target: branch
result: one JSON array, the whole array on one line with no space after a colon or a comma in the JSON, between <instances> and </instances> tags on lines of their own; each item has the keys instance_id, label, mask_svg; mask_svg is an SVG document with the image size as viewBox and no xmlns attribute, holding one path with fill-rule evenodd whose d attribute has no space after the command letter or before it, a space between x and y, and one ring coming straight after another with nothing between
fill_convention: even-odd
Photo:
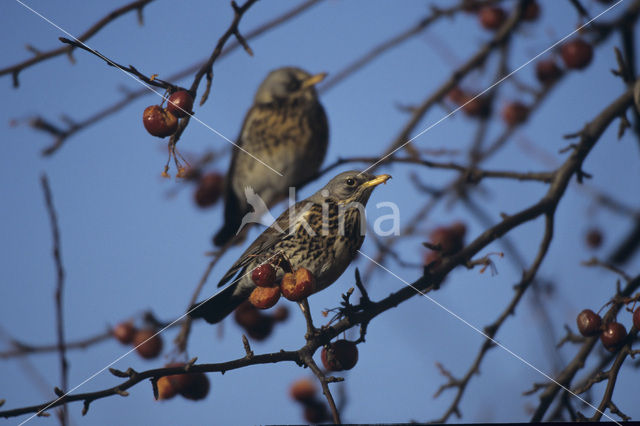
<instances>
[{"instance_id":1,"label":"branch","mask_svg":"<svg viewBox=\"0 0 640 426\"><path fill-rule=\"evenodd\" d=\"M76 39L81 42L85 42L107 25L119 17L133 10L137 11L140 20L141 22L142 11L145 6L155 0L137 0L112 11L97 22ZM0 69L0 76L7 74L12 74L13 80L13 85L15 88L19 87L19 82L18 75L22 70L38 63L58 56L63 54L67 54L73 60L71 56L74 46L66 46L44 52L36 51L36 55L30 59L8 67ZM33 51L36 49L28 49Z\"/></svg>"},{"instance_id":2,"label":"branch","mask_svg":"<svg viewBox=\"0 0 640 426\"><path fill-rule=\"evenodd\" d=\"M47 176L44 173L41 177L41 184L43 189L46 205L50 220L52 230L53 248L53 255L56 267L55 309L56 313L57 345L57 350L59 354L62 393L68 388L68 362L66 356L66 348L64 334L63 307L63 296L65 273L62 263L61 254L60 236L56 212L53 204L53 200ZM62 407L60 415L60 421L63 426L68 424L69 419L66 405Z\"/></svg>"},{"instance_id":3,"label":"branch","mask_svg":"<svg viewBox=\"0 0 640 426\"><path fill-rule=\"evenodd\" d=\"M475 184L486 178L498 178L513 179L521 181L537 181L545 183L550 183L553 178L553 172L532 172L500 171L482 170L475 167L467 167L456 163L450 162L446 163L411 157L393 157L386 162L389 163L398 163L422 165L429 168L455 170L462 173L466 182ZM339 159L322 169L314 179L321 176L334 169L342 165L350 163L375 163L380 158L374 157L347 157Z\"/></svg>"},{"instance_id":4,"label":"branch","mask_svg":"<svg viewBox=\"0 0 640 426\"><path fill-rule=\"evenodd\" d=\"M42 151L42 154L46 156L51 155L57 151L68 139L80 131L119 111L124 107L139 98L150 93L145 87L141 89L132 91L127 91L126 95L119 101L103 109L96 112L84 120L72 123L63 130L58 128L40 117L37 117L31 120L31 126L38 130L44 131L55 137L54 142ZM279 16L264 23L248 33L244 39L250 40L263 34L298 15L322 0L307 0L307 1L293 8ZM167 78L168 81L174 81L182 79L190 75L200 69L206 61L200 61L172 75ZM224 57L241 45L239 42L232 42L220 53L219 57ZM82 41L81 37L77 38Z\"/></svg>"},{"instance_id":5,"label":"branch","mask_svg":"<svg viewBox=\"0 0 640 426\"><path fill-rule=\"evenodd\" d=\"M540 422L557 394L561 389L560 385L568 387L576 373L585 365L585 362L598 340L598 336L587 338L582 346L571 362L555 377L555 382L549 383L540 397L540 402L533 415L531 421L534 422ZM629 296L640 287L640 276L636 276L632 281L628 283L620 293L622 297ZM602 320L606 322L614 319L621 308L621 304L616 303L607 311Z\"/></svg>"},{"instance_id":6,"label":"branch","mask_svg":"<svg viewBox=\"0 0 640 426\"><path fill-rule=\"evenodd\" d=\"M484 44L482 48L471 57L461 66L452 72L451 77L437 89L434 93L429 95L420 105L416 107L410 119L382 156L382 160L377 161L376 165L384 164L385 160L401 148L406 146L410 140L414 139L418 136L410 137L410 134L421 121L424 116L432 106L438 103L472 71L482 66L493 51L507 42L519 24L523 13L523 3L520 2L519 6L515 8L515 12L511 15L490 41ZM435 126L438 122L430 126ZM457 108L461 109L464 105Z\"/></svg>"},{"instance_id":7,"label":"branch","mask_svg":"<svg viewBox=\"0 0 640 426\"><path fill-rule=\"evenodd\" d=\"M463 9L467 2L463 0L456 5L448 8L442 8L431 5L431 14L425 18L421 19L418 23L375 46L363 55L332 76L319 88L319 92L323 93L327 91L361 69L386 52L400 45L415 36L425 31L429 26L443 17L451 17ZM478 2L486 4L495 3L495 0L490 1Z\"/></svg>"},{"instance_id":8,"label":"branch","mask_svg":"<svg viewBox=\"0 0 640 426\"><path fill-rule=\"evenodd\" d=\"M497 333L508 317L515 314L515 309L524 294L534 279L548 251L553 236L554 222L554 214L557 204L551 208L551 211L545 214L545 231L538 252L534 261L530 268L524 273L521 281L515 286L516 292L511 301L497 319L491 324L485 327L484 330L487 338L482 345L474 361L463 378L459 380L455 380L450 378L449 382L441 386L438 390L435 396L438 396L444 389L455 387L457 391L453 401L445 412L442 417L434 421L436 423L445 423L452 414L460 414L459 405L466 387L474 374L478 373L480 365L484 357L488 350L495 346L494 339Z\"/></svg>"}]
</instances>

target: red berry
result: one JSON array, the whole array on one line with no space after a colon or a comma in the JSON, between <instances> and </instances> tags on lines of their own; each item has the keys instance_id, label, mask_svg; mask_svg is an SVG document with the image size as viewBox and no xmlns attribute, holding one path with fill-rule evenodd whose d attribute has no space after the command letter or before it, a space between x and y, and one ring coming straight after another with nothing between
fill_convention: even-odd
<instances>
[{"instance_id":1,"label":"red berry","mask_svg":"<svg viewBox=\"0 0 640 426\"><path fill-rule=\"evenodd\" d=\"M490 104L488 100L485 96L479 96L475 97L472 95L466 95L466 97L461 101L462 109L468 116L473 117L486 117L490 114L491 110Z\"/></svg>"},{"instance_id":2,"label":"red berry","mask_svg":"<svg viewBox=\"0 0 640 426\"><path fill-rule=\"evenodd\" d=\"M499 28L503 24L507 17L506 13L502 8L494 6L485 6L480 10L479 15L480 22L482 26L486 29L495 30Z\"/></svg>"},{"instance_id":3,"label":"red berry","mask_svg":"<svg viewBox=\"0 0 640 426\"><path fill-rule=\"evenodd\" d=\"M219 199L224 190L224 177L217 173L211 173L204 175L201 179L194 195L195 200L197 205L202 208L214 205Z\"/></svg>"},{"instance_id":4,"label":"red berry","mask_svg":"<svg viewBox=\"0 0 640 426\"><path fill-rule=\"evenodd\" d=\"M265 315L261 315L260 320L255 326L250 327L246 329L247 334L253 339L261 341L269 337L273 329L274 321L272 317Z\"/></svg>"},{"instance_id":5,"label":"red berry","mask_svg":"<svg viewBox=\"0 0 640 426\"><path fill-rule=\"evenodd\" d=\"M462 101L466 98L467 95L463 91L463 90L458 87L453 87L448 94L448 98L454 103L459 105L465 102Z\"/></svg>"},{"instance_id":6,"label":"red berry","mask_svg":"<svg viewBox=\"0 0 640 426\"><path fill-rule=\"evenodd\" d=\"M203 399L208 395L210 387L210 382L207 376L203 373L191 373L187 376L191 376L188 381L188 386L179 392L184 398L192 400L199 400Z\"/></svg>"},{"instance_id":7,"label":"red berry","mask_svg":"<svg viewBox=\"0 0 640 426\"><path fill-rule=\"evenodd\" d=\"M441 249L439 254L443 256L449 256L456 253L464 247L464 236L466 232L466 227L462 222L458 222L450 226L442 226L434 229L430 234L430 242L435 245L440 245Z\"/></svg>"},{"instance_id":8,"label":"red berry","mask_svg":"<svg viewBox=\"0 0 640 426\"><path fill-rule=\"evenodd\" d=\"M578 329L581 334L586 337L597 335L600 331L602 322L601 317L590 309L585 309L578 315L576 320Z\"/></svg>"},{"instance_id":9,"label":"red berry","mask_svg":"<svg viewBox=\"0 0 640 426\"><path fill-rule=\"evenodd\" d=\"M158 400L165 400L173 398L177 393L176 389L172 385L168 377L164 376L158 379L157 382L158 396Z\"/></svg>"},{"instance_id":10,"label":"red berry","mask_svg":"<svg viewBox=\"0 0 640 426\"><path fill-rule=\"evenodd\" d=\"M284 275L280 285L281 290L284 297L292 301L301 301L313 293L315 289L315 279L312 273L305 268L299 268L293 273L288 273Z\"/></svg>"},{"instance_id":11,"label":"red berry","mask_svg":"<svg viewBox=\"0 0 640 426\"><path fill-rule=\"evenodd\" d=\"M526 7L524 12L523 19L526 21L533 21L537 20L540 14L540 7L538 3L534 0L532 0Z\"/></svg>"},{"instance_id":12,"label":"red berry","mask_svg":"<svg viewBox=\"0 0 640 426\"><path fill-rule=\"evenodd\" d=\"M303 378L298 380L291 385L290 390L290 395L295 401L302 402L312 401L315 397L317 393L317 389L315 384L312 380L307 378Z\"/></svg>"},{"instance_id":13,"label":"red berry","mask_svg":"<svg viewBox=\"0 0 640 426\"><path fill-rule=\"evenodd\" d=\"M606 349L612 351L616 349L623 344L627 336L626 328L621 324L617 322L612 322L606 325L600 336L602 342Z\"/></svg>"},{"instance_id":14,"label":"red berry","mask_svg":"<svg viewBox=\"0 0 640 426\"><path fill-rule=\"evenodd\" d=\"M123 322L114 327L112 331L113 336L122 344L130 344L133 340L135 334L137 330L136 329L131 322Z\"/></svg>"},{"instance_id":15,"label":"red berry","mask_svg":"<svg viewBox=\"0 0 640 426\"><path fill-rule=\"evenodd\" d=\"M633 325L634 325L636 329L640 330L640 307L638 307L634 312L632 317L633 321Z\"/></svg>"},{"instance_id":16,"label":"red berry","mask_svg":"<svg viewBox=\"0 0 640 426\"><path fill-rule=\"evenodd\" d=\"M186 116L192 113L192 109L194 101L192 96L185 90L181 90L175 92L169 97L167 105L166 110L171 113L176 117L181 118Z\"/></svg>"},{"instance_id":17,"label":"red berry","mask_svg":"<svg viewBox=\"0 0 640 426\"><path fill-rule=\"evenodd\" d=\"M195 374L188 374L178 374L167 376L165 376L169 381L177 393L181 393L185 390L189 388L195 380ZM183 367L187 364L179 362L170 363L164 366L166 367Z\"/></svg>"},{"instance_id":18,"label":"red berry","mask_svg":"<svg viewBox=\"0 0 640 426\"><path fill-rule=\"evenodd\" d=\"M506 105L502 111L502 117L505 122L510 126L518 125L524 123L527 119L529 112L529 107L521 103L516 101L517 102L512 102Z\"/></svg>"},{"instance_id":19,"label":"red berry","mask_svg":"<svg viewBox=\"0 0 640 426\"><path fill-rule=\"evenodd\" d=\"M572 69L584 69L590 64L593 58L593 47L587 42L581 39L574 39L561 46L561 55L566 67Z\"/></svg>"},{"instance_id":20,"label":"red berry","mask_svg":"<svg viewBox=\"0 0 640 426\"><path fill-rule=\"evenodd\" d=\"M256 267L252 272L251 277L253 281L257 286L264 287L271 287L274 285L276 277L276 269L270 264L266 263Z\"/></svg>"},{"instance_id":21,"label":"red berry","mask_svg":"<svg viewBox=\"0 0 640 426\"><path fill-rule=\"evenodd\" d=\"M247 300L237 307L234 314L234 317L237 324L246 329L254 327L258 325L262 320L262 316L263 316L257 308Z\"/></svg>"},{"instance_id":22,"label":"red berry","mask_svg":"<svg viewBox=\"0 0 640 426\"><path fill-rule=\"evenodd\" d=\"M267 309L273 307L278 301L280 297L281 293L280 287L256 287L251 293L249 297L249 302L259 309Z\"/></svg>"},{"instance_id":23,"label":"red berry","mask_svg":"<svg viewBox=\"0 0 640 426\"><path fill-rule=\"evenodd\" d=\"M133 341L133 345L140 356L146 359L152 359L156 357L161 353L163 346L163 341L159 334L156 334L156 331L149 329L143 329L145 330L140 330L135 333Z\"/></svg>"},{"instance_id":24,"label":"red berry","mask_svg":"<svg viewBox=\"0 0 640 426\"><path fill-rule=\"evenodd\" d=\"M349 370L356 365L358 358L358 352L357 345L351 341L343 340L337 340L329 345L327 350L326 345L321 352L321 359L324 366L327 370L334 371L338 371Z\"/></svg>"},{"instance_id":25,"label":"red berry","mask_svg":"<svg viewBox=\"0 0 640 426\"><path fill-rule=\"evenodd\" d=\"M172 135L177 129L178 121L176 117L172 114L158 105L153 105L146 108L143 113L143 124L145 128L151 135L159 137L164 137Z\"/></svg>"},{"instance_id":26,"label":"red berry","mask_svg":"<svg viewBox=\"0 0 640 426\"><path fill-rule=\"evenodd\" d=\"M601 231L600 230L596 228L592 228L587 232L586 237L586 242L589 247L593 249L595 249L599 248L602 244L603 240L603 236Z\"/></svg>"},{"instance_id":27,"label":"red berry","mask_svg":"<svg viewBox=\"0 0 640 426\"><path fill-rule=\"evenodd\" d=\"M549 85L553 83L559 79L562 75L562 71L555 61L550 59L539 61L536 65L536 77L541 83L545 85Z\"/></svg>"}]
</instances>

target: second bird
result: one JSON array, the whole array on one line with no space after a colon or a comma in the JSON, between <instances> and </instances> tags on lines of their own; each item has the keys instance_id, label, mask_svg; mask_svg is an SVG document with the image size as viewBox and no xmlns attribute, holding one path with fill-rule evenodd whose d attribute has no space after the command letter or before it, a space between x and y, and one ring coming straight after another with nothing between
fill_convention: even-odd
<instances>
[{"instance_id":1,"label":"second bird","mask_svg":"<svg viewBox=\"0 0 640 426\"><path fill-rule=\"evenodd\" d=\"M299 68L285 67L271 72L260 85L255 95L253 104L247 113L236 146L233 150L226 180L224 224L214 238L214 245L223 246L238 233L243 217L253 209L247 201L246 189L258 195L269 208L289 195L289 187L296 187L314 175L319 169L326 154L328 142L328 126L325 111L319 101L315 86L324 78L325 74L312 75Z\"/></svg>"}]
</instances>

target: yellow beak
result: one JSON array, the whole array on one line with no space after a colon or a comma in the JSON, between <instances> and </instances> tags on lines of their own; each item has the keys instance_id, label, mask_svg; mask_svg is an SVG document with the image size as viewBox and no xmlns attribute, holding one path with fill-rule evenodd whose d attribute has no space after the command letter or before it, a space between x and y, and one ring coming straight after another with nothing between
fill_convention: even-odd
<instances>
[{"instance_id":1,"label":"yellow beak","mask_svg":"<svg viewBox=\"0 0 640 426\"><path fill-rule=\"evenodd\" d=\"M368 181L362 184L362 188L374 187L376 186L384 183L391 178L391 175L386 174L382 174L375 177L375 178Z\"/></svg>"},{"instance_id":2,"label":"yellow beak","mask_svg":"<svg viewBox=\"0 0 640 426\"><path fill-rule=\"evenodd\" d=\"M322 81L327 75L328 74L323 72L312 76L303 81L301 85L301 89L305 89L307 88L315 85Z\"/></svg>"}]
</instances>

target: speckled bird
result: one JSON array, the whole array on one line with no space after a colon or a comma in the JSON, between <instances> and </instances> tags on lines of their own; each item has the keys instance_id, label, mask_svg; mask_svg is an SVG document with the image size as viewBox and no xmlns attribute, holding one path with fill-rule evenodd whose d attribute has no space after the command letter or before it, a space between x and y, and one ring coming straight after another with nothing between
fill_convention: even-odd
<instances>
[{"instance_id":1,"label":"speckled bird","mask_svg":"<svg viewBox=\"0 0 640 426\"><path fill-rule=\"evenodd\" d=\"M222 246L237 234L244 215L252 210L245 197L245 190L248 186L270 207L289 196L289 187L297 187L315 174L319 169L325 157L328 143L328 124L324 109L319 101L315 86L326 77L324 73L313 75L299 68L285 67L271 72L259 86L252 105L245 117L237 143L233 150L226 181L224 223L213 239L215 245Z\"/></svg>"},{"instance_id":2,"label":"speckled bird","mask_svg":"<svg viewBox=\"0 0 640 426\"><path fill-rule=\"evenodd\" d=\"M261 264L274 261L281 255L288 260L293 269L303 267L312 272L316 280L314 292L318 292L332 284L340 277L355 257L364 240L366 228L364 208L374 188L378 185L387 181L391 176L385 174L377 176L356 171L349 171L337 175L323 188L308 198L295 204L288 209L254 241L222 278L217 287L230 283L226 288L211 298L192 307L190 315L195 318L203 317L207 322L216 323L223 319L247 298L256 286L251 279L251 271ZM284 272L280 269L279 276Z\"/></svg>"}]
</instances>

